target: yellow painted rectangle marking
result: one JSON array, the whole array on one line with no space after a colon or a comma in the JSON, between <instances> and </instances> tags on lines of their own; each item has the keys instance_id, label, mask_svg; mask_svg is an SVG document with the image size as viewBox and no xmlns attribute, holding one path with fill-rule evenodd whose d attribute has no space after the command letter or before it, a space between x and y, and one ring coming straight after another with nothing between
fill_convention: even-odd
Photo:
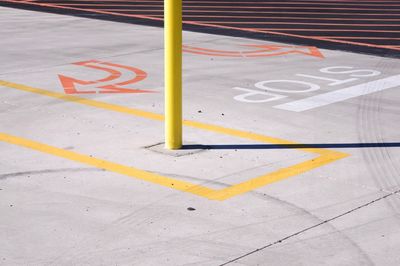
<instances>
[{"instance_id":1,"label":"yellow painted rectangle marking","mask_svg":"<svg viewBox=\"0 0 400 266\"><path fill-rule=\"evenodd\" d=\"M232 185L226 188L218 190L195 184L152 173L136 168L130 167L62 149L45 144L11 135L4 133L0 133L0 140L12 144L28 148L49 154L86 164L113 172L143 180L208 198L215 200L224 200L232 197L255 189L305 172L348 156L348 154L327 149L299 147L295 149L306 152L316 154L315 158L250 179L241 183ZM154 120L163 121L165 116L159 114L98 101L59 93L0 80L0 86L21 90L66 101L98 108ZM184 120L183 125L204 130L270 144L293 145L301 145L298 143L249 132L227 128L215 125L188 120Z\"/></svg>"}]
</instances>

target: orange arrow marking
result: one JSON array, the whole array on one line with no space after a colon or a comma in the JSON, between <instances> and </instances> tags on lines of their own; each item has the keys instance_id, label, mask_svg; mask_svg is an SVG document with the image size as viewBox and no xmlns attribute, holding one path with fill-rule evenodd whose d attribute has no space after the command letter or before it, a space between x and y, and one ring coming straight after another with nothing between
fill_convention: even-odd
<instances>
[{"instance_id":1,"label":"orange arrow marking","mask_svg":"<svg viewBox=\"0 0 400 266\"><path fill-rule=\"evenodd\" d=\"M317 47L309 46L293 46L271 45L247 44L249 45L240 45L248 47L260 48L255 50L235 51L220 50L212 49L183 45L183 51L194 54L214 56L229 57L250 57L248 58L257 57L264 57L277 56L289 54L301 54L315 57L324 58L323 54L319 50Z\"/></svg>"},{"instance_id":2,"label":"orange arrow marking","mask_svg":"<svg viewBox=\"0 0 400 266\"><path fill-rule=\"evenodd\" d=\"M123 86L139 82L146 78L147 77L147 73L140 69L128 66L104 62L103 64L106 65L114 67L122 68L130 71L136 74L135 78L134 78L130 80L118 83L114 85L108 85L100 87L100 88L108 90L106 91L100 91L100 93L115 93L128 92L129 94L130 89L126 89L118 87L115 85L122 86ZM150 91L140 90L142 91L140 92L152 92ZM138 90L135 91L138 92Z\"/></svg>"},{"instance_id":3,"label":"orange arrow marking","mask_svg":"<svg viewBox=\"0 0 400 266\"><path fill-rule=\"evenodd\" d=\"M90 81L85 81L62 75L58 75L61 83L66 94L81 94L104 93L153 93L153 91L119 87L124 86L139 82L147 77L147 73L140 69L128 66L93 60L73 63L75 65L82 66L98 70L101 70L109 73L109 76L98 80ZM134 78L122 81L118 81L123 76L121 72L114 68L127 70L131 73L134 73ZM83 87L83 90L77 87Z\"/></svg>"}]
</instances>

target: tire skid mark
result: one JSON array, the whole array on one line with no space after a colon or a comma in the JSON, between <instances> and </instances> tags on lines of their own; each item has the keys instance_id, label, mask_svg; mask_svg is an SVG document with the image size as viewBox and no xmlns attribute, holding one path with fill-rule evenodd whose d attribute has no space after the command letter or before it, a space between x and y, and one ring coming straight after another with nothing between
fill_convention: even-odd
<instances>
[{"instance_id":1,"label":"tire skid mark","mask_svg":"<svg viewBox=\"0 0 400 266\"><path fill-rule=\"evenodd\" d=\"M396 195L400 194L400 190L397 190L383 196L368 202L364 204L333 217L323 221L320 223L306 228L293 234L287 236L281 239L266 245L244 254L228 261L222 264L219 266L223 266L234 263L244 258L254 254L270 247L280 244L285 241L292 238L297 236L323 225L329 224L329 223L361 209L369 206L375 203ZM373 265L371 261L370 260L370 264Z\"/></svg>"},{"instance_id":2,"label":"tire skid mark","mask_svg":"<svg viewBox=\"0 0 400 266\"><path fill-rule=\"evenodd\" d=\"M371 141L381 143L385 142L382 132L381 123L384 111L382 108L382 100L383 92L377 92L364 97L360 97L359 100L357 119L358 124L357 129L360 142ZM363 149L362 152L366 166L372 174L374 181L380 189L389 190L397 189L400 184L398 180L400 178L398 170L395 163L389 154L390 152L389 148L384 147L373 149ZM400 213L400 198L394 197L385 201L392 210L397 213ZM392 66L385 62L387 61L382 59L376 67L380 69L391 68Z\"/></svg>"},{"instance_id":3,"label":"tire skid mark","mask_svg":"<svg viewBox=\"0 0 400 266\"><path fill-rule=\"evenodd\" d=\"M19 177L29 175L36 175L53 173L70 172L98 172L105 171L105 170L97 168L61 168L59 169L48 169L38 170L28 171L16 172L12 173L0 174L0 180L4 180L10 178Z\"/></svg>"},{"instance_id":4,"label":"tire skid mark","mask_svg":"<svg viewBox=\"0 0 400 266\"><path fill-rule=\"evenodd\" d=\"M166 196L148 204L141 206L137 209L119 218L110 224L104 226L98 233L99 236L104 235L112 235L116 238L122 238L126 237L126 230L120 228L116 225L124 225L135 228L145 224L156 223L170 214L170 210L167 208L157 207L160 203L165 202L165 199L179 196L178 192L172 192ZM339 243L347 243L353 247L355 252L363 258L364 265L374 265L367 254L350 238L343 232L339 230L332 224L328 223L316 215L295 204L261 192L255 191L249 191L248 195L259 199L263 201L271 201L276 204L292 211L293 215L301 216L303 215L310 218L315 221L316 225L310 227L313 228L322 224L329 227L334 233L338 234L343 242ZM222 230L218 230L200 234L194 234L183 237L175 237L171 240L163 240L149 244L149 246L157 246L164 243L167 246L173 242L175 247L181 240L184 244L188 241L208 241L206 240L193 239L197 237L205 237L220 233L232 231L238 229L265 223L262 221L257 223L253 223L232 227ZM104 253L103 247L98 247L91 250L79 250L78 252L73 248L59 256L54 262L60 263L63 262L69 262L68 259L72 257L76 257L80 260L90 257L96 254ZM185 180L199 182L206 182L221 187L229 187L229 185L219 181L211 180L206 180L194 177L157 172L157 174L164 175L168 175ZM150 215L147 214L143 219L137 220L141 212L148 212L149 208L153 208ZM217 244L220 248L229 248L230 244L222 242ZM82 245L86 245L90 243L90 239L79 243ZM243 246L232 245L231 248L239 248L243 249ZM141 246L131 247L132 252L137 249L141 248ZM215 241L211 242L215 245ZM221 260L226 259L221 257ZM280 218L287 218L286 216Z\"/></svg>"}]
</instances>

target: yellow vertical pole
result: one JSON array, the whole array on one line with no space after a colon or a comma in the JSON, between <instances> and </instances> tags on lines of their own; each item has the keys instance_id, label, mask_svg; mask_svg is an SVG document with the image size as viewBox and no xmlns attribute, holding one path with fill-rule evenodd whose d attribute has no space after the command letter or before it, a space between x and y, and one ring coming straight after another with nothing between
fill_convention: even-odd
<instances>
[{"instance_id":1,"label":"yellow vertical pole","mask_svg":"<svg viewBox=\"0 0 400 266\"><path fill-rule=\"evenodd\" d=\"M182 145L182 0L164 0L164 28L165 50L165 65L164 63L165 73L165 147L168 149L179 149Z\"/></svg>"}]
</instances>

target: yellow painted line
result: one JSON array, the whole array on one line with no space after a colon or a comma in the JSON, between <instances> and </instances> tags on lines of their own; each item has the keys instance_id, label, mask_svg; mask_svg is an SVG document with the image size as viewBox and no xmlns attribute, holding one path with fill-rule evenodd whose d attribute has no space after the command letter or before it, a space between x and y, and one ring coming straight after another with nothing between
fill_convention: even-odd
<instances>
[{"instance_id":1,"label":"yellow painted line","mask_svg":"<svg viewBox=\"0 0 400 266\"><path fill-rule=\"evenodd\" d=\"M30 87L28 86L0 80L0 86L2 86L16 89L37 94L54 98L66 101L71 102L77 103L89 106L113 111L127 114L154 120L163 120L164 116L162 115L137 109L130 108L98 101L92 100L70 95L63 94L37 88Z\"/></svg>"},{"instance_id":2,"label":"yellow painted line","mask_svg":"<svg viewBox=\"0 0 400 266\"><path fill-rule=\"evenodd\" d=\"M131 108L113 104L98 101L65 94L59 93L15 83L0 80L0 86L16 89L62 100L76 103L98 108L126 114L145 118L154 120L163 121L164 117L163 115L138 109ZM259 141L272 144L300 144L298 143L277 138L239 130L227 128L215 125L199 122L187 120L183 120L183 125L195 128L197 128L237 137L249 139L255 141ZM303 150L307 152L324 153L328 150L322 149L300 149L298 150Z\"/></svg>"},{"instance_id":3,"label":"yellow painted line","mask_svg":"<svg viewBox=\"0 0 400 266\"><path fill-rule=\"evenodd\" d=\"M349 155L341 152L330 151L330 152L313 159L297 164L284 168L278 170L249 180L220 190L216 193L209 196L209 198L220 200L224 200L237 195L242 194L255 189L275 182L280 181L289 177L298 175L313 169L332 162L343 158Z\"/></svg>"},{"instance_id":4,"label":"yellow painted line","mask_svg":"<svg viewBox=\"0 0 400 266\"><path fill-rule=\"evenodd\" d=\"M0 132L0 140L8 143L13 144L60 157L85 164L131 177L140 179L161 185L168 187L172 187L178 190L190 192L194 194L203 196L214 192L213 190L202 186L179 180L174 179L145 171L132 167L130 167L104 160L62 149L38 142Z\"/></svg>"},{"instance_id":5,"label":"yellow painted line","mask_svg":"<svg viewBox=\"0 0 400 266\"><path fill-rule=\"evenodd\" d=\"M255 189L305 172L348 156L348 154L327 149L313 148L295 148L299 150L310 153L316 154L317 157L270 173L253 178L241 183L232 185L223 189L217 190L155 174L138 169L103 160L61 149L37 142L1 133L0 140L6 142L25 147L71 160L76 161L114 172L144 180L168 187L191 193L211 199L220 200L224 200L237 195L242 194ZM160 121L165 120L163 115L137 109L130 108L89 99L59 93L0 80L0 86L21 90L66 101L135 116ZM249 132L188 120L184 120L183 125L227 135L248 139L254 141L272 144L291 145L299 145L299 143Z\"/></svg>"}]
</instances>

